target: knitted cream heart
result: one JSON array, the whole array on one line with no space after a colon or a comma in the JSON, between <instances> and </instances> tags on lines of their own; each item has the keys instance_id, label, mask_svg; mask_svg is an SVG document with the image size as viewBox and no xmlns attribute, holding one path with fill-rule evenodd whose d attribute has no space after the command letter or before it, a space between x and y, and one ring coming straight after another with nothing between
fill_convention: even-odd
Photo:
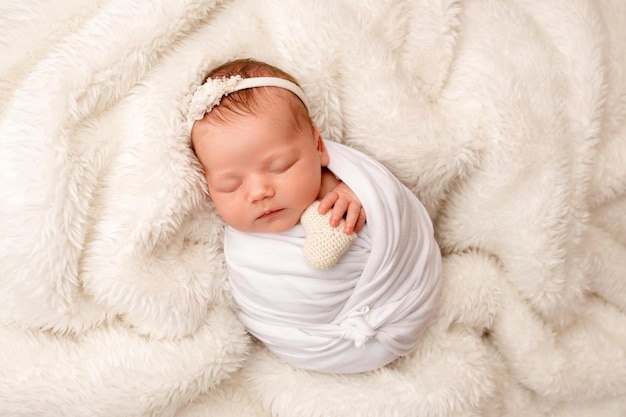
<instances>
[{"instance_id":1,"label":"knitted cream heart","mask_svg":"<svg viewBox=\"0 0 626 417\"><path fill-rule=\"evenodd\" d=\"M324 215L318 212L319 201L315 201L304 211L301 217L301 222L306 234L303 250L306 261L315 269L328 269L335 265L344 254L357 236L356 233L347 234L342 230L346 220L342 219L337 227L332 227L329 222L331 214L331 210Z\"/></svg>"}]
</instances>

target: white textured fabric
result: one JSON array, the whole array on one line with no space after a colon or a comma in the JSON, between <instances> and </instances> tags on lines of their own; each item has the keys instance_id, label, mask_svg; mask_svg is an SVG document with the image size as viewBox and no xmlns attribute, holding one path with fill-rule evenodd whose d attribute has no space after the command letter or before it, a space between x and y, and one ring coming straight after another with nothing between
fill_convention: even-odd
<instances>
[{"instance_id":1,"label":"white textured fabric","mask_svg":"<svg viewBox=\"0 0 626 417\"><path fill-rule=\"evenodd\" d=\"M348 373L368 371L385 365L397 357L408 354L417 344L421 335L435 313L440 285L441 259L429 216L417 198L380 164L360 152L340 144L327 142L330 159L329 169L352 188L362 202L368 217L368 222L348 251L333 268L322 271L314 269L305 261L302 249L306 238L304 228L300 224L282 234L245 234L228 227L225 236L225 252L234 298L240 310L240 317L250 332L263 342L270 350L294 366L324 372Z\"/></svg>"}]
</instances>

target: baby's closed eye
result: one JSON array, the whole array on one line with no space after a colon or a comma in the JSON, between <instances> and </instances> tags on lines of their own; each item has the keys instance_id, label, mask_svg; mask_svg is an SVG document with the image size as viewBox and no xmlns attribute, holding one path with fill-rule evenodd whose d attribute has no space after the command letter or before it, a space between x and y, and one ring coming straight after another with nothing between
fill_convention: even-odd
<instances>
[{"instance_id":1,"label":"baby's closed eye","mask_svg":"<svg viewBox=\"0 0 626 417\"><path fill-rule=\"evenodd\" d=\"M241 180L234 178L230 179L221 179L214 183L214 187L213 187L216 192L225 193L231 193L237 191L241 185Z\"/></svg>"},{"instance_id":2,"label":"baby's closed eye","mask_svg":"<svg viewBox=\"0 0 626 417\"><path fill-rule=\"evenodd\" d=\"M295 165L298 159L289 158L291 159L282 159L276 160L271 163L268 168L268 172L276 174L282 173L288 170Z\"/></svg>"}]
</instances>

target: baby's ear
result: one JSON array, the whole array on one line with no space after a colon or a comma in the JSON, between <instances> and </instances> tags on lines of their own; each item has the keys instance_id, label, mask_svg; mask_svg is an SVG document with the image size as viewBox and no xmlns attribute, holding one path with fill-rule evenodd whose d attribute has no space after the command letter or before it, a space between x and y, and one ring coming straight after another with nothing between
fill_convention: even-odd
<instances>
[{"instance_id":1,"label":"baby's ear","mask_svg":"<svg viewBox=\"0 0 626 417\"><path fill-rule=\"evenodd\" d=\"M321 166L326 167L329 163L329 156L326 147L318 129L316 126L313 126L313 134L315 142L317 145L317 149L320 155Z\"/></svg>"}]
</instances>

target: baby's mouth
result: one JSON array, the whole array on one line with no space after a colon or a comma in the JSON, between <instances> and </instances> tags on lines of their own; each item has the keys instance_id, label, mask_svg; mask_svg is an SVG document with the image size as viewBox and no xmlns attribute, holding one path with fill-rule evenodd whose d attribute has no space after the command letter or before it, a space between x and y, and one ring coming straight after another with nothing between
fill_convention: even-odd
<instances>
[{"instance_id":1,"label":"baby's mouth","mask_svg":"<svg viewBox=\"0 0 626 417\"><path fill-rule=\"evenodd\" d=\"M270 218L274 216L283 211L283 209L278 209L276 210L272 210L265 212L258 217L257 216L257 220L262 220Z\"/></svg>"}]
</instances>

